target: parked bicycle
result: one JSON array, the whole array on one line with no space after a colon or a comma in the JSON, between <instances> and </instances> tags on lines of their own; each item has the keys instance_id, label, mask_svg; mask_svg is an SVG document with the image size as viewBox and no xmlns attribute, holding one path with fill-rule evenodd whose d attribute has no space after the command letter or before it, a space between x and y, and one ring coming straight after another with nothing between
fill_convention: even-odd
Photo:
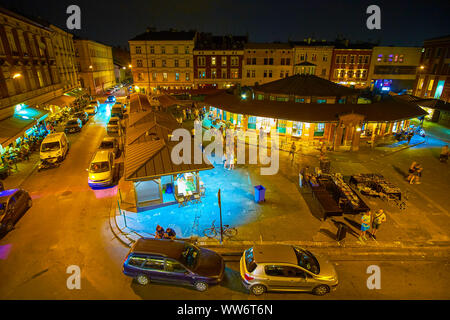
<instances>
[{"instance_id":1,"label":"parked bicycle","mask_svg":"<svg viewBox=\"0 0 450 320\"><path fill-rule=\"evenodd\" d=\"M209 238L215 238L220 235L220 227L216 227L215 224L215 220L213 220L211 229L210 227L204 230L204 235ZM234 227L230 227L230 225L223 225L223 236L226 237L230 238L236 236L238 232L236 228Z\"/></svg>"}]
</instances>

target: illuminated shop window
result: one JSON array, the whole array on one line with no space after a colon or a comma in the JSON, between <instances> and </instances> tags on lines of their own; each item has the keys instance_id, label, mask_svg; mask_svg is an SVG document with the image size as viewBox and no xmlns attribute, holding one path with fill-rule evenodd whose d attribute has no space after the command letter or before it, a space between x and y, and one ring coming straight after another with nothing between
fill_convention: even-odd
<instances>
[{"instance_id":1,"label":"illuminated shop window","mask_svg":"<svg viewBox=\"0 0 450 320\"><path fill-rule=\"evenodd\" d=\"M315 136L322 136L324 135L325 123L319 123L315 125L314 137Z\"/></svg>"}]
</instances>

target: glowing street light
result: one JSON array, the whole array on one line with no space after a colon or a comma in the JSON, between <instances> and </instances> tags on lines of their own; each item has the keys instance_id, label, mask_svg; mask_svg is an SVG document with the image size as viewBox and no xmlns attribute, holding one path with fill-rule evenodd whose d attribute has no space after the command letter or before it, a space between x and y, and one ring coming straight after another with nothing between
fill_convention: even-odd
<instances>
[{"instance_id":1,"label":"glowing street light","mask_svg":"<svg viewBox=\"0 0 450 320\"><path fill-rule=\"evenodd\" d=\"M422 70L425 68L422 64L420 67L421 71Z\"/></svg>"},{"instance_id":2,"label":"glowing street light","mask_svg":"<svg viewBox=\"0 0 450 320\"><path fill-rule=\"evenodd\" d=\"M22 76L20 73L16 73L13 75L13 79L16 79Z\"/></svg>"},{"instance_id":3,"label":"glowing street light","mask_svg":"<svg viewBox=\"0 0 450 320\"><path fill-rule=\"evenodd\" d=\"M130 64L127 66L130 68L132 68L132 65Z\"/></svg>"}]
</instances>

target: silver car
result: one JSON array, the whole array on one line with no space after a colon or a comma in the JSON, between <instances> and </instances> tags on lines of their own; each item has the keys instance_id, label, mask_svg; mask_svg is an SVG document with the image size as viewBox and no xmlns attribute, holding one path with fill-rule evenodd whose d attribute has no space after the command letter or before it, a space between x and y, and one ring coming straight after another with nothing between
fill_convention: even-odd
<instances>
[{"instance_id":1,"label":"silver car","mask_svg":"<svg viewBox=\"0 0 450 320\"><path fill-rule=\"evenodd\" d=\"M244 286L248 289L255 295L260 295L267 291L306 291L311 292L317 295L323 295L333 290L335 290L338 284L338 277L334 266L325 258L318 255L314 255L310 252L300 247L289 245L257 245L245 251L240 261L240 273Z\"/></svg>"}]
</instances>

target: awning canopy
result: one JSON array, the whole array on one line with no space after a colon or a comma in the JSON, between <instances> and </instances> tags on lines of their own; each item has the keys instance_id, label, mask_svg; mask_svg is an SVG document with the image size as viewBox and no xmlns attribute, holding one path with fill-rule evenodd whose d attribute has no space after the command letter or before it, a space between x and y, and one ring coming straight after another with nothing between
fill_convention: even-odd
<instances>
[{"instance_id":1,"label":"awning canopy","mask_svg":"<svg viewBox=\"0 0 450 320\"><path fill-rule=\"evenodd\" d=\"M55 105L61 107L68 106L76 100L76 97L73 96L63 95L62 96L55 98L47 102L46 104L51 105Z\"/></svg>"},{"instance_id":2,"label":"awning canopy","mask_svg":"<svg viewBox=\"0 0 450 320\"><path fill-rule=\"evenodd\" d=\"M367 104L328 104L308 103L284 102L268 100L243 100L238 96L225 92L205 97L204 104L213 106L233 113L287 120L303 122L335 122L339 121L339 116L343 114L355 113L365 116L365 121L373 122L394 121L409 119L422 116L428 114L423 109L412 103L388 97L378 102Z\"/></svg>"},{"instance_id":3,"label":"awning canopy","mask_svg":"<svg viewBox=\"0 0 450 320\"><path fill-rule=\"evenodd\" d=\"M24 134L26 130L30 128L38 122L46 118L49 112L29 107L22 110L20 114L16 114L12 117L0 121L0 144L4 147L8 145Z\"/></svg>"}]
</instances>

